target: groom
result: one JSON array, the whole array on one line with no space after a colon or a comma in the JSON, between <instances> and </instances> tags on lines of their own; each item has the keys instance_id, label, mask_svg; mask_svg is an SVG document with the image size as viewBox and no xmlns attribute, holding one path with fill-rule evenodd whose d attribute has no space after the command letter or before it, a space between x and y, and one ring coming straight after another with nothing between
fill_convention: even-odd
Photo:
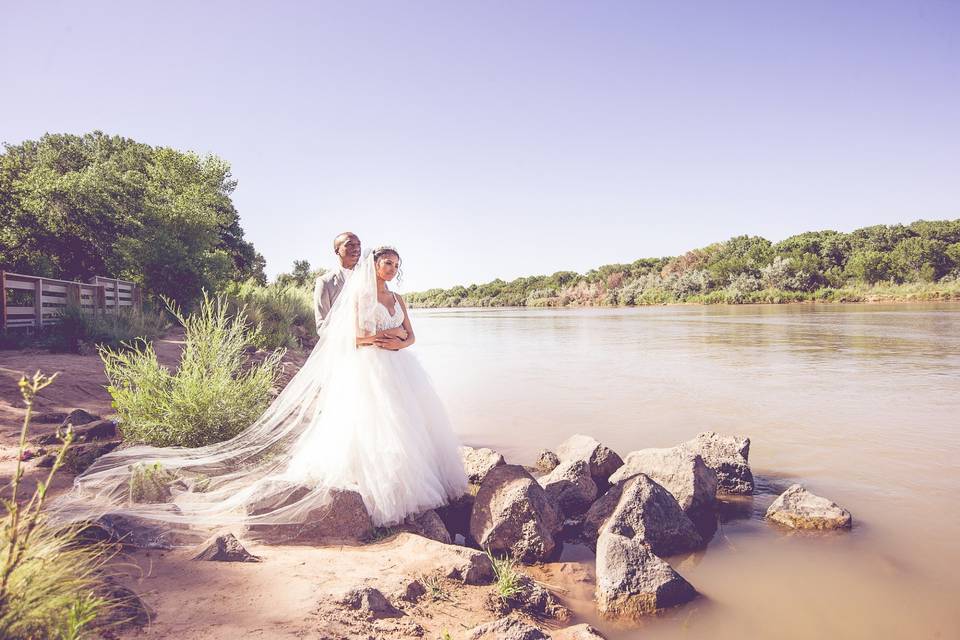
<instances>
[{"instance_id":1,"label":"groom","mask_svg":"<svg viewBox=\"0 0 960 640\"><path fill-rule=\"evenodd\" d=\"M319 276L315 281L314 301L316 325L318 336L325 324L334 303L342 290L346 280L360 259L361 253L361 242L357 235L351 232L345 232L338 235L334 240L334 251L338 258L340 267L326 272ZM401 327L384 332L390 339L401 341L407 339L407 332Z\"/></svg>"}]
</instances>

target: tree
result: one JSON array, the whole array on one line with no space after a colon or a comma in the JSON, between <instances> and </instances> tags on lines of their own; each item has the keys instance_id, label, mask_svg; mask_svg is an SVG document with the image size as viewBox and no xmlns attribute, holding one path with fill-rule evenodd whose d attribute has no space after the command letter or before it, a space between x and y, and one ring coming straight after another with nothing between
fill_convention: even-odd
<instances>
[{"instance_id":1,"label":"tree","mask_svg":"<svg viewBox=\"0 0 960 640\"><path fill-rule=\"evenodd\" d=\"M0 268L71 280L86 280L95 275L121 277L141 284L149 294L165 294L187 306L198 299L202 289L218 290L225 282L250 278L265 283L264 260L245 238L230 196L236 186L226 162L214 156L203 157L163 147L154 147L97 131L83 136L54 134L16 145L6 145L0 157Z\"/></svg>"}]
</instances>

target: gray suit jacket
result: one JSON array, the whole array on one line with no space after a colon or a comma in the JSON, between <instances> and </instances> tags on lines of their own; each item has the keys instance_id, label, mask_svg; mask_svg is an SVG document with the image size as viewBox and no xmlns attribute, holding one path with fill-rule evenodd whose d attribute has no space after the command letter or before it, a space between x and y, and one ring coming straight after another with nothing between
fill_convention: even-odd
<instances>
[{"instance_id":1,"label":"gray suit jacket","mask_svg":"<svg viewBox=\"0 0 960 640\"><path fill-rule=\"evenodd\" d=\"M323 274L316 279L314 297L315 315L318 335L322 328L336 299L339 295L344 285L347 271L340 266Z\"/></svg>"}]
</instances>

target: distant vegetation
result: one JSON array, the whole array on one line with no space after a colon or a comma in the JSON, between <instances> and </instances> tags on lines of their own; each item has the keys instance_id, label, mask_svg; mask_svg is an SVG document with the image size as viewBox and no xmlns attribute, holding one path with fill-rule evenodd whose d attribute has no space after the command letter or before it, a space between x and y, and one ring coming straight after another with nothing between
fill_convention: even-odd
<instances>
[{"instance_id":1,"label":"distant vegetation","mask_svg":"<svg viewBox=\"0 0 960 640\"><path fill-rule=\"evenodd\" d=\"M426 307L561 306L626 306L673 303L775 303L811 300L836 301L960 299L960 219L940 221L918 221L908 225L876 225L847 233L820 231L803 233L775 243L758 236L739 236L673 257L640 259L630 264L607 264L583 274L565 270L548 276L532 276L507 282L498 279L491 282L408 294L407 301L414 306Z\"/></svg>"}]
</instances>

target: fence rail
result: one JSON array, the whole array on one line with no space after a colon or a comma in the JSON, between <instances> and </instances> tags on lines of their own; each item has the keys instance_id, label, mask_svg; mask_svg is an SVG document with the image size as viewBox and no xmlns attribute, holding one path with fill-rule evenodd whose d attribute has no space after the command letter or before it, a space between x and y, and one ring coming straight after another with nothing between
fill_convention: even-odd
<instances>
[{"instance_id":1,"label":"fence rail","mask_svg":"<svg viewBox=\"0 0 960 640\"><path fill-rule=\"evenodd\" d=\"M141 289L133 282L99 276L95 276L87 283L71 281L0 271L2 322L2 329L24 327L37 329L57 323L63 310L71 305L79 306L81 310L95 314L102 313L113 313L123 307L140 307L142 303ZM25 304L24 297L30 297L29 303ZM31 292L33 296L25 296L25 292Z\"/></svg>"}]
</instances>

